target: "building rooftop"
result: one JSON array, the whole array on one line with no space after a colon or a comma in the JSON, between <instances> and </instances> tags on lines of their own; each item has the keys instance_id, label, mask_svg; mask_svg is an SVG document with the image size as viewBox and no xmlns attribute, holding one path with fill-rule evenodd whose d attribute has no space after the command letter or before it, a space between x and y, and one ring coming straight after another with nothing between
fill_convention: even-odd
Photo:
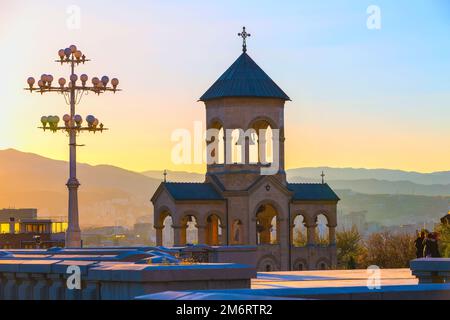
<instances>
[{"instance_id":1,"label":"building rooftop","mask_svg":"<svg viewBox=\"0 0 450 320\"><path fill-rule=\"evenodd\" d=\"M247 53L243 52L238 58L206 92L200 97L199 101L206 101L219 98L230 97L249 97L272 98L276 98L284 100L291 100L282 89L255 63Z\"/></svg>"},{"instance_id":2,"label":"building rooftop","mask_svg":"<svg viewBox=\"0 0 450 320\"><path fill-rule=\"evenodd\" d=\"M287 187L294 193L293 200L314 201L339 201L340 199L336 194L329 186L328 184L324 183L288 183Z\"/></svg>"},{"instance_id":3,"label":"building rooftop","mask_svg":"<svg viewBox=\"0 0 450 320\"><path fill-rule=\"evenodd\" d=\"M175 200L225 200L214 188L211 183L183 183L165 182L164 185L167 190Z\"/></svg>"}]
</instances>

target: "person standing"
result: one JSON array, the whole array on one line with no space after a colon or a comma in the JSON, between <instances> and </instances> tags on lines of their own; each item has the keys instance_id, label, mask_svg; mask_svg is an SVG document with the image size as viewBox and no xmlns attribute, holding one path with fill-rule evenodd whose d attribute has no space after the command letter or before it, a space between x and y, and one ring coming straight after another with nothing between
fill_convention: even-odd
<instances>
[{"instance_id":1,"label":"person standing","mask_svg":"<svg viewBox=\"0 0 450 320\"><path fill-rule=\"evenodd\" d=\"M416 255L417 258L423 258L424 256L424 247L425 235L425 231L422 230L415 241Z\"/></svg>"},{"instance_id":2,"label":"person standing","mask_svg":"<svg viewBox=\"0 0 450 320\"><path fill-rule=\"evenodd\" d=\"M438 243L438 237L436 232L432 232L430 233L429 233L424 243L424 257L431 258L440 258L441 256L439 252Z\"/></svg>"}]
</instances>

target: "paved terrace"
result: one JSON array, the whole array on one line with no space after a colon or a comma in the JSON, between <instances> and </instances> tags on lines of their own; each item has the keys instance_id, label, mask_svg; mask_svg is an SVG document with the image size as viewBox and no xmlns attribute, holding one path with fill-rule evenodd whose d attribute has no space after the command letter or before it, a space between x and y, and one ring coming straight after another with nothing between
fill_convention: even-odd
<instances>
[{"instance_id":1,"label":"paved terrace","mask_svg":"<svg viewBox=\"0 0 450 320\"><path fill-rule=\"evenodd\" d=\"M278 272L259 272L257 279L252 279L251 289L299 288L311 288L367 286L367 280L370 274L364 269L358 269L356 270L337 270L315 271L300 271ZM412 274L410 269L380 269L381 282L381 286L394 285L418 285L418 279Z\"/></svg>"},{"instance_id":2,"label":"paved terrace","mask_svg":"<svg viewBox=\"0 0 450 320\"><path fill-rule=\"evenodd\" d=\"M450 284L442 283L419 284L418 279L412 274L411 269L380 269L380 289L371 289L367 287L367 280L370 275L366 269L349 270L303 271L275 272L261 272L257 274L257 278L251 279L251 289L205 290L173 291L162 292L139 297L136 299L143 300L163 299L196 300L264 300L287 299L348 299L353 300L367 299L382 300L405 299L425 299L446 300L450 299Z\"/></svg>"}]
</instances>

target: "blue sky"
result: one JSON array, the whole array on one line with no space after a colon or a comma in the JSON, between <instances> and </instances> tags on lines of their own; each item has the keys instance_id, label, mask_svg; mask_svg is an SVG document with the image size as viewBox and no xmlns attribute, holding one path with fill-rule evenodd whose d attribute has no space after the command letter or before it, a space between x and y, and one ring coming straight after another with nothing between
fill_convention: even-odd
<instances>
[{"instance_id":1,"label":"blue sky","mask_svg":"<svg viewBox=\"0 0 450 320\"><path fill-rule=\"evenodd\" d=\"M450 40L450 2L445 0L406 0L236 1L58 1L42 0L38 2L20 0L4 4L0 14L0 48L6 57L0 64L5 75L1 81L0 107L7 106L0 121L0 148L12 147L63 159L67 158L64 137L40 136L42 146L31 139L36 133L31 125L38 121L41 114L55 109L56 99L29 97L20 90L30 72L37 76L46 71L60 70L52 62L58 49L75 42L95 60L87 67L90 73L112 72L119 77L125 91L114 98L90 98L86 100L114 130L99 138L87 138L93 149L80 155L80 160L92 163L110 163L137 170L165 167L170 158L170 131L182 127L192 128L192 121L204 120L204 107L195 101L241 53L241 41L236 35L244 24L252 35L248 42L248 53L284 90L294 100L286 105L287 151L287 167L323 165L343 167L381 167L423 171L450 170ZM82 27L76 31L65 28L66 9L71 3L81 7ZM366 26L369 5L377 5L381 11L381 30L369 30ZM9 118L29 116L28 128L13 126ZM117 148L116 144L127 145L126 153ZM56 146L45 153L43 145ZM171 169L177 169L203 170L196 167Z\"/></svg>"}]
</instances>

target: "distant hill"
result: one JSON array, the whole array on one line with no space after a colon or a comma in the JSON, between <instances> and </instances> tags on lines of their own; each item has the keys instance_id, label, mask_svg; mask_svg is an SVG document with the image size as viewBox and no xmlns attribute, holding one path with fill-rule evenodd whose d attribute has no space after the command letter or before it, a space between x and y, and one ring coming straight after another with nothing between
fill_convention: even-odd
<instances>
[{"instance_id":1,"label":"distant hill","mask_svg":"<svg viewBox=\"0 0 450 320\"><path fill-rule=\"evenodd\" d=\"M361 193L370 194L394 194L415 195L438 196L445 196L450 195L450 184L434 184L430 185L424 184L419 184L408 181L394 181L371 179L347 180L331 180L326 179L326 182L334 189L346 189ZM309 179L301 177L288 178L289 182L303 182L320 181L317 179Z\"/></svg>"},{"instance_id":2,"label":"distant hill","mask_svg":"<svg viewBox=\"0 0 450 320\"><path fill-rule=\"evenodd\" d=\"M167 170L167 181L176 182L203 182L205 179L205 175L203 174L189 172L179 171L173 171ZM150 171L145 171L140 173L150 178L162 180L163 176L163 171L161 170L148 170Z\"/></svg>"},{"instance_id":3,"label":"distant hill","mask_svg":"<svg viewBox=\"0 0 450 320\"><path fill-rule=\"evenodd\" d=\"M77 173L81 185L79 190L80 212L80 223L84 225L132 225L138 217L152 214L153 209L149 199L161 181L144 176L138 173L107 165L92 166L87 164L79 164ZM0 150L0 207L37 207L41 216L62 216L67 215L67 189L65 185L68 175L68 163L64 161L53 160L31 153L26 153L11 149Z\"/></svg>"},{"instance_id":4,"label":"distant hill","mask_svg":"<svg viewBox=\"0 0 450 320\"><path fill-rule=\"evenodd\" d=\"M344 168L316 167L307 167L287 170L288 177L293 180L304 179L308 179L319 180L321 172L324 171L326 180L368 180L372 179L390 181L408 181L416 184L431 185L435 184L440 185L450 185L450 171L427 173L410 172L398 170L384 169L366 169Z\"/></svg>"},{"instance_id":5,"label":"distant hill","mask_svg":"<svg viewBox=\"0 0 450 320\"><path fill-rule=\"evenodd\" d=\"M288 170L288 178L290 182L311 181L319 181L322 169L326 174L326 180L336 191L342 200L339 205L340 212L347 213L352 211L367 210L369 219L389 225L396 223L407 223L439 218L446 212L450 199L450 172L424 174L380 169L373 170L365 169L301 168ZM80 210L80 221L83 226L110 226L114 225L131 226L137 221L152 220L153 209L150 199L163 177L162 171L155 170L139 173L108 165L98 165L78 164L78 175L81 185L79 192ZM68 163L64 161L54 160L30 153L26 153L11 149L0 150L0 207L37 207L41 216L67 216L67 190L65 185L68 174ZM189 181L200 182L204 180L204 174L184 172L168 171L167 181Z\"/></svg>"}]
</instances>

